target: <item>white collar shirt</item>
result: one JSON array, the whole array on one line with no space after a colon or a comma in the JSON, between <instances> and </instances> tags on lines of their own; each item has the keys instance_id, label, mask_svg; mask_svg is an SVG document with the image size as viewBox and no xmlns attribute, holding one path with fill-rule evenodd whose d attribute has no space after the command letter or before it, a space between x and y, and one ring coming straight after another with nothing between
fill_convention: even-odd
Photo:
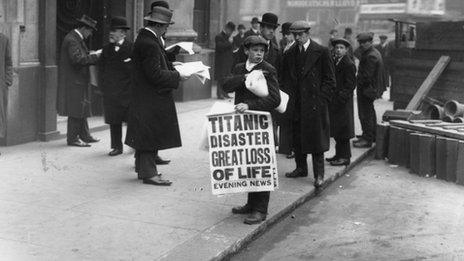
<instances>
[{"instance_id":1,"label":"white collar shirt","mask_svg":"<svg viewBox=\"0 0 464 261\"><path fill-rule=\"evenodd\" d=\"M246 68L247 71L250 72L252 71L255 66L259 64L260 63L253 63L248 60L247 60L245 64Z\"/></svg>"},{"instance_id":2,"label":"white collar shirt","mask_svg":"<svg viewBox=\"0 0 464 261\"><path fill-rule=\"evenodd\" d=\"M81 39L84 40L84 38L80 31L76 29L74 31L78 34Z\"/></svg>"}]
</instances>

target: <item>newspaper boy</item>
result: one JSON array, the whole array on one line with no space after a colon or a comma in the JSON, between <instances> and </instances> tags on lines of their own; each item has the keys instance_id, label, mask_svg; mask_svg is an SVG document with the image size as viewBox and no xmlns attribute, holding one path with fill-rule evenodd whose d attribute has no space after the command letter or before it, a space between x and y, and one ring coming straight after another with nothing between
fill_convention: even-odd
<instances>
[{"instance_id":1,"label":"newspaper boy","mask_svg":"<svg viewBox=\"0 0 464 261\"><path fill-rule=\"evenodd\" d=\"M271 112L280 104L280 96L278 87L277 74L276 69L264 60L264 56L268 49L268 42L260 36L250 36L245 39L243 44L245 48L245 52L248 58L245 63L237 64L233 70L232 75L226 78L223 88L227 93L235 92L235 108L236 112L242 113L248 110L266 111ZM244 221L245 224L256 224L265 220L267 215L270 192L265 190L264 192L252 192L248 193L248 198L247 203L243 206L233 208L232 211L235 214L250 214ZM265 76L260 80L265 79L265 86L260 86L261 90L250 90L250 79L246 80L254 70ZM266 96L261 94L266 92ZM267 90L262 89L267 88Z\"/></svg>"}]
</instances>

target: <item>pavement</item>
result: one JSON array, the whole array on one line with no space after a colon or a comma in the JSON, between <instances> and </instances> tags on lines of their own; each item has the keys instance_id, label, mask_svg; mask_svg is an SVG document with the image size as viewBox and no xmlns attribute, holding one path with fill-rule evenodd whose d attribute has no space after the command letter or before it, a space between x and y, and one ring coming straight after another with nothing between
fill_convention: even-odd
<instances>
[{"instance_id":1,"label":"pavement","mask_svg":"<svg viewBox=\"0 0 464 261\"><path fill-rule=\"evenodd\" d=\"M297 179L285 179L284 173L294 168L294 161L278 155L278 164L280 189L272 193L267 221L259 225L244 225L242 216L232 215L230 211L233 206L245 204L246 194L235 194L218 197L211 194L210 186L208 152L199 150L199 141L205 116L215 99L177 103L183 147L159 152L161 156L172 160L170 165L159 167L164 176L174 182L171 187L157 187L143 184L135 178L133 151L126 146L124 155L116 157L107 156L110 146L109 132L105 129L92 134L102 141L89 148L67 147L64 139L47 142L36 142L10 147L2 147L0 159L0 209L0 260L206 260L226 258L247 244L273 224L314 195L314 189L311 178ZM345 173L347 168L327 166L326 173L328 182ZM353 156L354 165L367 155L367 150L354 149ZM391 103L382 100L377 102L379 112L391 108ZM325 155L332 156L333 149Z\"/></svg>"},{"instance_id":2,"label":"pavement","mask_svg":"<svg viewBox=\"0 0 464 261\"><path fill-rule=\"evenodd\" d=\"M232 261L251 260L264 260L268 261L279 260L291 261L304 260L341 260L345 261L382 260L464 260L464 203L464 187L437 179L420 177L409 173L408 169L390 165L386 161L366 160L334 183L316 198L303 205L265 233L262 237L253 242L242 252L231 258Z\"/></svg>"}]
</instances>

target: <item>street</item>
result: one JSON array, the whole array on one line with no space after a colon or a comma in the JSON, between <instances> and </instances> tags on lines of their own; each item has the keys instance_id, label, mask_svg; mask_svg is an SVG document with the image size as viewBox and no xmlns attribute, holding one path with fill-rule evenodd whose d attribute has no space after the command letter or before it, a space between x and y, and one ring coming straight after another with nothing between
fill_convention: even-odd
<instances>
[{"instance_id":1,"label":"street","mask_svg":"<svg viewBox=\"0 0 464 261\"><path fill-rule=\"evenodd\" d=\"M251 244L243 251L230 260L236 261L247 260L419 260L464 260L464 203L464 187L429 178L422 178L408 173L407 169L389 165L384 161L370 160L361 164L348 174L338 180L318 197L300 207Z\"/></svg>"}]
</instances>

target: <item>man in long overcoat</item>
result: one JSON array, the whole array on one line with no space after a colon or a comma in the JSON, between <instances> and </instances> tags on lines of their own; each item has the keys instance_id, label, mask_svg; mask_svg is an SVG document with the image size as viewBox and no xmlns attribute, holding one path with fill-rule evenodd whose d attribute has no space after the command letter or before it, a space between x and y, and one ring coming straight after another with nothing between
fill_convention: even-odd
<instances>
[{"instance_id":1,"label":"man in long overcoat","mask_svg":"<svg viewBox=\"0 0 464 261\"><path fill-rule=\"evenodd\" d=\"M282 77L290 77L294 92L293 94L295 99L293 121L293 141L295 153L296 168L293 172L286 173L286 177L293 178L308 176L307 159L307 154L312 154L313 169L315 186L319 187L323 184L324 174L324 152L329 149L330 141L330 125L328 103L329 105L336 84L333 63L328 48L322 46L310 39L310 24L305 21L298 21L293 23L289 30L293 33L298 44L291 49L290 58L285 66L289 66L289 75Z\"/></svg>"},{"instance_id":2,"label":"man in long overcoat","mask_svg":"<svg viewBox=\"0 0 464 261\"><path fill-rule=\"evenodd\" d=\"M101 89L103 96L105 122L110 125L111 145L112 150L108 155L115 156L123 153L122 132L122 123L127 121L127 116L131 95L131 80L132 64L131 60L132 50L132 43L126 39L126 34L129 29L126 19L119 17L113 17L110 24L109 43L103 47L102 54L99 63L101 82Z\"/></svg>"},{"instance_id":3,"label":"man in long overcoat","mask_svg":"<svg viewBox=\"0 0 464 261\"><path fill-rule=\"evenodd\" d=\"M351 156L350 139L354 137L354 120L353 97L353 93L356 87L356 67L349 55L350 42L342 38L332 39L332 44L334 48L335 60L335 64L336 86L332 100L329 106L331 137L335 138L336 146L336 155L327 159L331 165L336 166L349 165Z\"/></svg>"},{"instance_id":4,"label":"man in long overcoat","mask_svg":"<svg viewBox=\"0 0 464 261\"><path fill-rule=\"evenodd\" d=\"M7 112L8 88L12 85L13 79L13 71L11 54L9 40L6 35L0 33L0 79L3 79L0 82L0 138L5 137L6 132Z\"/></svg>"},{"instance_id":5,"label":"man in long overcoat","mask_svg":"<svg viewBox=\"0 0 464 261\"><path fill-rule=\"evenodd\" d=\"M360 56L360 60L357 77L357 93L358 113L362 129L362 137L353 143L354 147L363 148L370 148L375 138L376 121L376 114L374 106L374 101L381 97L386 88L383 62L380 52L372 45L373 35L370 33L360 33L357 38L359 43Z\"/></svg>"},{"instance_id":6,"label":"man in long overcoat","mask_svg":"<svg viewBox=\"0 0 464 261\"><path fill-rule=\"evenodd\" d=\"M178 120L173 95L173 90L177 89L181 79L186 79L190 76L176 71L167 59L161 37L166 31L171 22L173 11L163 7L154 7L150 15L144 18L147 22L147 26L140 31L134 44L132 57L133 65L133 80L132 99L129 111L127 135L125 143L136 150L136 169L139 179L142 179L144 184L168 186L172 183L162 178L156 167L155 158L157 151L181 146L181 141Z\"/></svg>"},{"instance_id":7,"label":"man in long overcoat","mask_svg":"<svg viewBox=\"0 0 464 261\"><path fill-rule=\"evenodd\" d=\"M229 21L225 26L223 31L215 36L215 78L217 81L217 98L219 99L230 98L223 90L224 77L228 76L231 73L234 60L233 47L233 40L232 35L235 30L235 24Z\"/></svg>"},{"instance_id":8,"label":"man in long overcoat","mask_svg":"<svg viewBox=\"0 0 464 261\"><path fill-rule=\"evenodd\" d=\"M89 83L90 79L89 72L89 66L97 63L99 57L99 53L90 53L84 41L91 35L96 28L97 22L88 16L84 15L79 21L79 27L73 30L65 36L61 48L58 79L59 78L57 105L58 113L63 116L68 116L67 131L67 144L70 146L85 147L89 147L89 143L99 141L90 135L87 118L91 116L91 112L89 96Z\"/></svg>"}]
</instances>

